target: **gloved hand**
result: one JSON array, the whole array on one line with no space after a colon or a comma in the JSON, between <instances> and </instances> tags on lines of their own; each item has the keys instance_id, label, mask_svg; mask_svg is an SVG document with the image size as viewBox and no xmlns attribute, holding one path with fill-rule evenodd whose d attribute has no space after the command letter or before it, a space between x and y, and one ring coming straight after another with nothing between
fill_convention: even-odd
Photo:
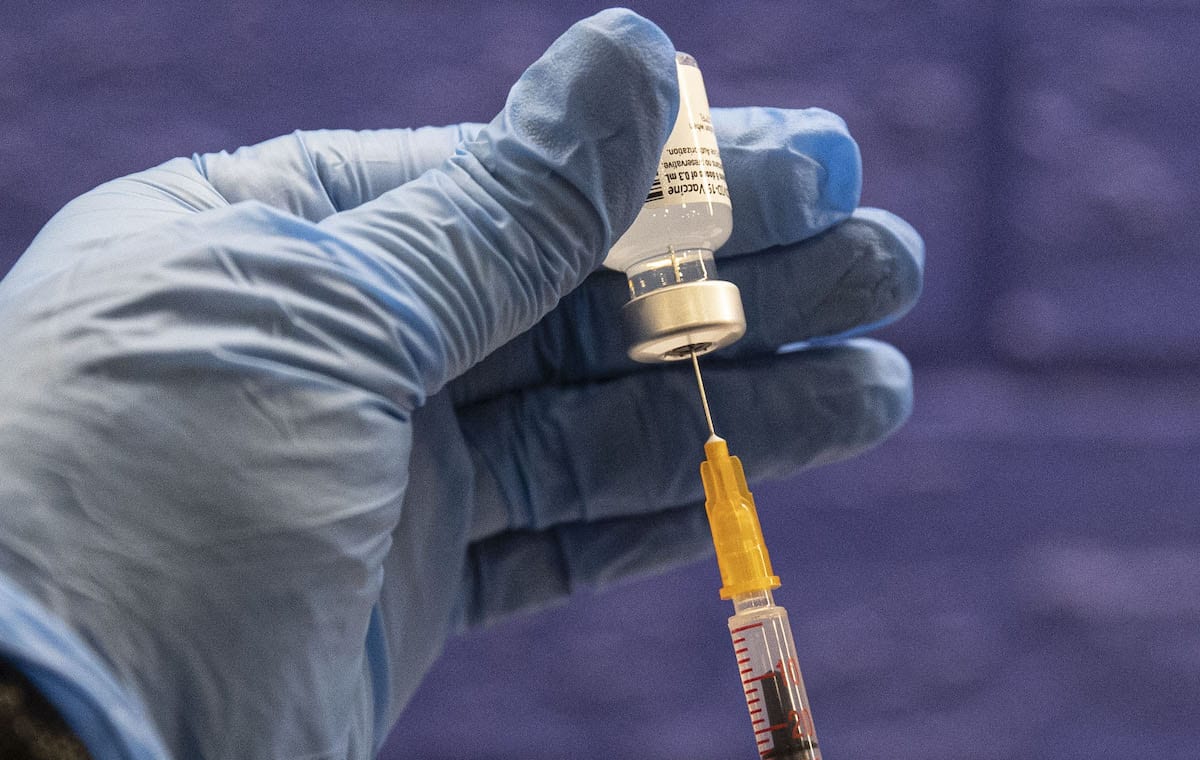
<instances>
[{"instance_id":1,"label":"gloved hand","mask_svg":"<svg viewBox=\"0 0 1200 760\"><path fill-rule=\"evenodd\" d=\"M677 106L673 47L659 29L627 11L608 11L573 26L514 86L504 111L489 124L411 131L298 133L240 151L178 160L101 186L71 203L50 222L0 287L0 653L22 666L76 726L96 757L329 757L371 756L452 630L549 603L576 588L657 570L711 552L697 469L705 435L689 367L634 365L625 355L617 324L626 293L621 274L592 271L639 210ZM860 181L857 149L838 118L817 110L719 109L713 113L735 208L734 235L721 253L720 275L741 287L750 331L737 346L704 362L718 428L741 454L753 479L847 456L878 442L906 417L912 396L908 365L893 348L851 336L906 311L921 288L922 243L907 225L882 211L855 211ZM791 341L810 341L805 351L776 353Z\"/></svg>"}]
</instances>

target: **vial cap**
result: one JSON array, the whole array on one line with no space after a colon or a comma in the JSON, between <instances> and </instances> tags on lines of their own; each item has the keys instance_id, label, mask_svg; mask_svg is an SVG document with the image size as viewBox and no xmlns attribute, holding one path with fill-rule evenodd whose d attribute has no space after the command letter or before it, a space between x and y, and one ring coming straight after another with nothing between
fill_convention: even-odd
<instances>
[{"instance_id":1,"label":"vial cap","mask_svg":"<svg viewBox=\"0 0 1200 760\"><path fill-rule=\"evenodd\" d=\"M739 290L733 283L717 280L705 280L679 284L657 289L629 301L622 309L622 323L629 346L628 355L636 361L649 363L688 359L693 351L699 355L730 345L744 335L746 328L745 318Z\"/></svg>"}]
</instances>

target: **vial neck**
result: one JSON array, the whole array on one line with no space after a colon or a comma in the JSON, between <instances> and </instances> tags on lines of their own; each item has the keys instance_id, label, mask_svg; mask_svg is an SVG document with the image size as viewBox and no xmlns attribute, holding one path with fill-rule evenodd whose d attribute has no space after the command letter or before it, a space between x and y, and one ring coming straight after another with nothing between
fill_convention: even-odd
<instances>
[{"instance_id":1,"label":"vial neck","mask_svg":"<svg viewBox=\"0 0 1200 760\"><path fill-rule=\"evenodd\" d=\"M663 287L714 278L715 274L715 265L712 250L703 248L675 249L669 246L666 251L639 261L627 269L627 274L631 298L635 298Z\"/></svg>"}]
</instances>

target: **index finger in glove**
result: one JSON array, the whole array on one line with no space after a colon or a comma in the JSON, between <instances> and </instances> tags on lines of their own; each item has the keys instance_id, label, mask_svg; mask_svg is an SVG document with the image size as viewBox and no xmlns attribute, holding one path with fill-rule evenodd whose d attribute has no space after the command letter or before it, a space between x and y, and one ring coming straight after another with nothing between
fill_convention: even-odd
<instances>
[{"instance_id":1,"label":"index finger in glove","mask_svg":"<svg viewBox=\"0 0 1200 760\"><path fill-rule=\"evenodd\" d=\"M861 156L841 117L819 108L796 110L761 107L713 108L712 117L732 204L733 226L730 238L718 253L718 257L731 257L804 241L847 218L859 203L862 179Z\"/></svg>"},{"instance_id":2,"label":"index finger in glove","mask_svg":"<svg viewBox=\"0 0 1200 760\"><path fill-rule=\"evenodd\" d=\"M783 345L798 342L827 343L862 334L900 317L914 304L923 286L924 244L910 225L890 213L876 209L859 209L848 219L821 234L797 243L723 261L717 275L738 285L746 315L747 332L740 341L712 355L712 361L747 359L772 354ZM602 271L564 299L559 307L532 328L491 354L452 385L457 404L466 405L524 389L607 379L646 368L629 358L621 324L621 309L630 297L622 275Z\"/></svg>"}]
</instances>

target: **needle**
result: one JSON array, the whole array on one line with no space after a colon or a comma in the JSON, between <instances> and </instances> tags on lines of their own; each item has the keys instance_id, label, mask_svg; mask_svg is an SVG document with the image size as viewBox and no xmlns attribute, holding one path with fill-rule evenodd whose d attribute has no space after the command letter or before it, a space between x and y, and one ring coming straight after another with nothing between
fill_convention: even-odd
<instances>
[{"instance_id":1,"label":"needle","mask_svg":"<svg viewBox=\"0 0 1200 760\"><path fill-rule=\"evenodd\" d=\"M715 431L701 374L696 353L694 347L690 351L691 359L697 381L705 417L709 431L711 436L715 436Z\"/></svg>"}]
</instances>

